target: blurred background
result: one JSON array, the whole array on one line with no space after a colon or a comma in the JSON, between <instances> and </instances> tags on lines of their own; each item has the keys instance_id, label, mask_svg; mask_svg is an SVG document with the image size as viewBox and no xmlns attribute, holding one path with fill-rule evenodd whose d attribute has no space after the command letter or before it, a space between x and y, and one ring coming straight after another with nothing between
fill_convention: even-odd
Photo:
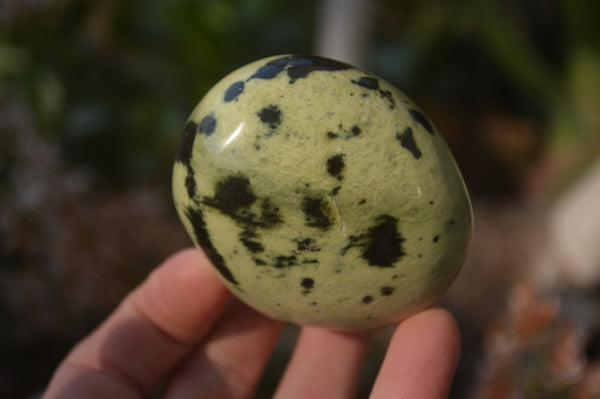
<instances>
[{"instance_id":1,"label":"blurred background","mask_svg":"<svg viewBox=\"0 0 600 399\"><path fill-rule=\"evenodd\" d=\"M342 0L280 2L273 0L103 0L2 0L0 8L0 398L31 398L40 396L52 372L69 348L103 319L129 291L169 254L190 244L171 204L170 176L173 157L186 118L207 89L232 70L261 57L286 53L310 53L333 57L366 68L399 87L427 112L447 140L462 170L473 200L475 228L470 254L460 276L441 302L458 317L463 337L463 352L451 398L600 398L600 120L600 3L593 0L453 0ZM293 345L295 328L287 329L256 396L268 398ZM380 363L391 329L377 332L359 396L366 397Z\"/></svg>"}]
</instances>

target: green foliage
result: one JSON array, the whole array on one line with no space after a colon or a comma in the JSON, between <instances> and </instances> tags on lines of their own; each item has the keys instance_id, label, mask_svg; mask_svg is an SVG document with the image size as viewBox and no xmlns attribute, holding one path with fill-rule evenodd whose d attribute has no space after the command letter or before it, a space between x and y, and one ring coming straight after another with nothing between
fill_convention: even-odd
<instances>
[{"instance_id":1,"label":"green foliage","mask_svg":"<svg viewBox=\"0 0 600 399\"><path fill-rule=\"evenodd\" d=\"M165 179L170 172L170 161L185 119L209 87L230 70L259 56L287 52L307 52L314 13L311 7L286 5L271 1L248 2L239 0L217 1L212 0L139 1L114 1L98 2L74 1L39 9L28 10L18 15L0 35L1 45L0 76L12 80L16 93L27 93L27 99L35 111L39 126L59 141L67 159L74 163L88 165L117 184L151 177Z\"/></svg>"}]
</instances>

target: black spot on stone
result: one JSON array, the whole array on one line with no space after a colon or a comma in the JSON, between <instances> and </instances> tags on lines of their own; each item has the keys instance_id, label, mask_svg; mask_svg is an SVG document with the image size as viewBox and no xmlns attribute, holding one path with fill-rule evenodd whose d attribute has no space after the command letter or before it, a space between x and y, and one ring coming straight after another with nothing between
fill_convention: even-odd
<instances>
[{"instance_id":1,"label":"black spot on stone","mask_svg":"<svg viewBox=\"0 0 600 399\"><path fill-rule=\"evenodd\" d=\"M337 61L315 56L290 55L273 60L269 62L257 70L248 80L255 79L272 79L279 75L281 72L286 71L290 79L290 84L292 84L297 80L305 77L315 71L336 71L350 69L349 65Z\"/></svg>"},{"instance_id":2,"label":"black spot on stone","mask_svg":"<svg viewBox=\"0 0 600 399\"><path fill-rule=\"evenodd\" d=\"M343 178L340 174L345 166L344 159L343 161L344 155L342 154L336 154L328 159L326 163L327 165L327 172L332 176L336 177L341 180Z\"/></svg>"},{"instance_id":3,"label":"black spot on stone","mask_svg":"<svg viewBox=\"0 0 600 399\"><path fill-rule=\"evenodd\" d=\"M455 224L455 220L453 219L452 219L447 222L448 226L453 226Z\"/></svg>"},{"instance_id":4,"label":"black spot on stone","mask_svg":"<svg viewBox=\"0 0 600 399\"><path fill-rule=\"evenodd\" d=\"M218 182L216 186L215 193L212 198L204 198L203 203L208 206L213 207L225 214L235 218L239 216L239 212L241 208L249 208L257 199L251 189L249 179L243 176L231 176Z\"/></svg>"},{"instance_id":5,"label":"black spot on stone","mask_svg":"<svg viewBox=\"0 0 600 399\"><path fill-rule=\"evenodd\" d=\"M390 109L394 109L395 107L395 101L393 97L392 92L388 90L380 90L378 91L381 97L387 99L390 103L389 107Z\"/></svg>"},{"instance_id":6,"label":"black spot on stone","mask_svg":"<svg viewBox=\"0 0 600 399\"><path fill-rule=\"evenodd\" d=\"M333 60L316 56L291 56L292 58L289 69L287 70L288 76L291 78L290 83L293 83L297 80L305 77L315 71L336 71L350 69L349 65Z\"/></svg>"},{"instance_id":7,"label":"black spot on stone","mask_svg":"<svg viewBox=\"0 0 600 399\"><path fill-rule=\"evenodd\" d=\"M328 131L327 133L327 137L330 139L335 139L340 137L340 135L335 133L331 131Z\"/></svg>"},{"instance_id":8,"label":"black spot on stone","mask_svg":"<svg viewBox=\"0 0 600 399\"><path fill-rule=\"evenodd\" d=\"M363 205L366 204L366 199L361 199L358 203L359 205Z\"/></svg>"},{"instance_id":9,"label":"black spot on stone","mask_svg":"<svg viewBox=\"0 0 600 399\"><path fill-rule=\"evenodd\" d=\"M388 216L379 217L380 223L369 229L369 242L363 253L363 257L373 266L388 267L393 265L401 256L405 255L402 245L404 240L398 231L396 226L397 222L395 218Z\"/></svg>"},{"instance_id":10,"label":"black spot on stone","mask_svg":"<svg viewBox=\"0 0 600 399\"><path fill-rule=\"evenodd\" d=\"M263 266L267 264L267 262L262 259L258 258L253 258L253 260L257 266Z\"/></svg>"},{"instance_id":11,"label":"black spot on stone","mask_svg":"<svg viewBox=\"0 0 600 399\"><path fill-rule=\"evenodd\" d=\"M434 201L432 200L433 201L429 201L430 206L431 205L434 205Z\"/></svg>"},{"instance_id":12,"label":"black spot on stone","mask_svg":"<svg viewBox=\"0 0 600 399\"><path fill-rule=\"evenodd\" d=\"M193 168L190 167L192 166L188 166L187 171L187 175L185 179L185 185L187 193L189 198L192 199L195 197L197 188L196 183L194 176L194 172Z\"/></svg>"},{"instance_id":13,"label":"black spot on stone","mask_svg":"<svg viewBox=\"0 0 600 399\"><path fill-rule=\"evenodd\" d=\"M376 219L377 224L369 229L367 233L356 236L351 235L349 238L349 244L342 250L341 254L344 255L348 249L355 247L359 247L363 249L362 256L371 266L386 267L392 267L395 262L401 257L405 255L402 245L404 239L397 229L397 220L390 216L384 215Z\"/></svg>"},{"instance_id":14,"label":"black spot on stone","mask_svg":"<svg viewBox=\"0 0 600 399\"><path fill-rule=\"evenodd\" d=\"M352 83L367 89L372 90L378 90L379 88L379 83L377 79L376 78L368 77L362 77L357 80L351 80Z\"/></svg>"},{"instance_id":15,"label":"black spot on stone","mask_svg":"<svg viewBox=\"0 0 600 399\"><path fill-rule=\"evenodd\" d=\"M207 136L211 136L215 131L217 123L213 113L210 114L204 117L199 126L199 132L204 134Z\"/></svg>"},{"instance_id":16,"label":"black spot on stone","mask_svg":"<svg viewBox=\"0 0 600 399\"><path fill-rule=\"evenodd\" d=\"M390 103L389 109L393 109L395 106L395 101L391 91L387 90L380 89L379 83L378 79L371 77L362 77L357 80L351 80L352 83L367 89L377 91L380 97L388 100ZM367 97L363 93L362 97Z\"/></svg>"},{"instance_id":17,"label":"black spot on stone","mask_svg":"<svg viewBox=\"0 0 600 399\"><path fill-rule=\"evenodd\" d=\"M413 130L408 126L403 133L396 133L396 139L400 142L403 147L411 152L415 159L419 159L422 154L417 146L413 136Z\"/></svg>"},{"instance_id":18,"label":"black spot on stone","mask_svg":"<svg viewBox=\"0 0 600 399\"><path fill-rule=\"evenodd\" d=\"M433 126L427 117L420 111L416 109L409 109L409 113L412 119L424 127L429 133L434 134L434 131Z\"/></svg>"},{"instance_id":19,"label":"black spot on stone","mask_svg":"<svg viewBox=\"0 0 600 399\"><path fill-rule=\"evenodd\" d=\"M281 123L281 118L282 114L280 110L277 105L272 104L260 110L257 114L261 121L266 124L272 129L276 129Z\"/></svg>"},{"instance_id":20,"label":"black spot on stone","mask_svg":"<svg viewBox=\"0 0 600 399\"><path fill-rule=\"evenodd\" d=\"M435 235L433 238L433 242L438 242L440 237L439 235Z\"/></svg>"},{"instance_id":21,"label":"black spot on stone","mask_svg":"<svg viewBox=\"0 0 600 399\"><path fill-rule=\"evenodd\" d=\"M321 248L317 246L315 240L311 238L306 238L302 239L296 239L295 241L297 244L297 250L302 251L317 252L321 250Z\"/></svg>"},{"instance_id":22,"label":"black spot on stone","mask_svg":"<svg viewBox=\"0 0 600 399\"><path fill-rule=\"evenodd\" d=\"M374 298L372 296L368 295L363 297L362 301L364 304L368 304L372 302Z\"/></svg>"},{"instance_id":23,"label":"black spot on stone","mask_svg":"<svg viewBox=\"0 0 600 399\"><path fill-rule=\"evenodd\" d=\"M389 296L393 294L394 290L394 287L386 286L385 287L381 287L380 291L381 295L385 296Z\"/></svg>"},{"instance_id":24,"label":"black spot on stone","mask_svg":"<svg viewBox=\"0 0 600 399\"><path fill-rule=\"evenodd\" d=\"M322 204L322 198L318 198L304 197L302 203L302 209L304 213L305 217L305 224L310 227L315 227L325 229L331 227L331 222L325 213L323 212L321 204Z\"/></svg>"},{"instance_id":25,"label":"black spot on stone","mask_svg":"<svg viewBox=\"0 0 600 399\"><path fill-rule=\"evenodd\" d=\"M252 253L259 253L264 251L264 247L262 243L258 240L259 236L254 229L245 229L240 233L239 238L240 242Z\"/></svg>"},{"instance_id":26,"label":"black spot on stone","mask_svg":"<svg viewBox=\"0 0 600 399\"><path fill-rule=\"evenodd\" d=\"M248 80L248 81L256 78L259 79L269 80L275 78L280 73L285 70L285 68L289 62L289 55L288 57L284 57L273 60L258 69Z\"/></svg>"},{"instance_id":27,"label":"black spot on stone","mask_svg":"<svg viewBox=\"0 0 600 399\"><path fill-rule=\"evenodd\" d=\"M337 195L340 190L343 187L339 186L337 186L333 188L330 194L332 196L333 196Z\"/></svg>"},{"instance_id":28,"label":"black spot on stone","mask_svg":"<svg viewBox=\"0 0 600 399\"><path fill-rule=\"evenodd\" d=\"M260 214L256 221L255 219L252 223L260 227L272 227L281 223L281 218L279 212L279 208L273 205L270 200L268 198L261 200L260 209Z\"/></svg>"},{"instance_id":29,"label":"black spot on stone","mask_svg":"<svg viewBox=\"0 0 600 399\"><path fill-rule=\"evenodd\" d=\"M237 99L237 98L244 90L245 85L243 81L238 81L234 83L226 90L224 97L224 101L226 102L230 102Z\"/></svg>"},{"instance_id":30,"label":"black spot on stone","mask_svg":"<svg viewBox=\"0 0 600 399\"><path fill-rule=\"evenodd\" d=\"M214 197L204 197L202 201L205 205L212 207L231 217L243 226L249 227L272 228L282 222L279 212L279 208L273 205L268 198L260 199L260 205L254 208L256 212L252 212L251 207L258 199L251 189L250 183L248 178L244 176L229 176L216 184Z\"/></svg>"},{"instance_id":31,"label":"black spot on stone","mask_svg":"<svg viewBox=\"0 0 600 399\"><path fill-rule=\"evenodd\" d=\"M314 280L311 278L303 278L301 282L301 286L304 288L303 293L305 295L309 293L314 287Z\"/></svg>"},{"instance_id":32,"label":"black spot on stone","mask_svg":"<svg viewBox=\"0 0 600 399\"><path fill-rule=\"evenodd\" d=\"M240 285L238 283L229 269L226 265L224 258L217 252L211 241L201 210L193 208L187 208L185 214L192 226L194 231L194 235L197 243L203 250L208 258L223 277L226 280L236 285Z\"/></svg>"},{"instance_id":33,"label":"black spot on stone","mask_svg":"<svg viewBox=\"0 0 600 399\"><path fill-rule=\"evenodd\" d=\"M356 126L353 126L351 130L352 134L352 135L356 137L357 136L361 133L361 131L360 127Z\"/></svg>"},{"instance_id":34,"label":"black spot on stone","mask_svg":"<svg viewBox=\"0 0 600 399\"><path fill-rule=\"evenodd\" d=\"M297 258L295 255L285 256L281 255L283 256L277 256L275 259L274 267L277 268L285 268L297 265Z\"/></svg>"},{"instance_id":35,"label":"black spot on stone","mask_svg":"<svg viewBox=\"0 0 600 399\"><path fill-rule=\"evenodd\" d=\"M188 165L191 159L192 154L194 145L194 141L197 133L198 125L192 121L188 121L185 126L181 140L179 143L177 151L176 150L175 160L182 163Z\"/></svg>"}]
</instances>

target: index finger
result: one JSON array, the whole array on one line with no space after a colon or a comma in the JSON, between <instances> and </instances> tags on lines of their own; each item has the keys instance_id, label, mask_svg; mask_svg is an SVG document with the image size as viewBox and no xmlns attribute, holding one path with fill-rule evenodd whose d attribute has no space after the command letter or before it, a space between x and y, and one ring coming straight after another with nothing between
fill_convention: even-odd
<instances>
[{"instance_id":1,"label":"index finger","mask_svg":"<svg viewBox=\"0 0 600 399\"><path fill-rule=\"evenodd\" d=\"M460 334L454 317L446 310L439 308L434 308L426 310L411 317L400 324L397 328L393 336L379 374L377 378L371 395L371 399L382 398L419 398L438 399L447 398L458 362L460 353Z\"/></svg>"},{"instance_id":2,"label":"index finger","mask_svg":"<svg viewBox=\"0 0 600 399\"><path fill-rule=\"evenodd\" d=\"M175 254L154 271L140 286L127 296L119 306L100 327L73 349L56 371L43 398L74 397L109 397L130 398L147 396L174 366L208 333L226 305L229 295L204 254L200 250L188 249Z\"/></svg>"}]
</instances>

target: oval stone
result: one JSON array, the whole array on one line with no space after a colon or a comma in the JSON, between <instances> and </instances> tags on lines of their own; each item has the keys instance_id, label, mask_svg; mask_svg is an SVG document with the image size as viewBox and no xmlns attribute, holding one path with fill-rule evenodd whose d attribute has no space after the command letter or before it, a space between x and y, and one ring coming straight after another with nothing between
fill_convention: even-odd
<instances>
[{"instance_id":1,"label":"oval stone","mask_svg":"<svg viewBox=\"0 0 600 399\"><path fill-rule=\"evenodd\" d=\"M465 259L472 229L472 214L468 194L459 170L444 139L424 113L404 93L369 72L332 60L312 56L284 55L260 60L238 69L218 82L194 109L184 129L173 169L173 192L176 209L192 240L205 252L231 292L247 304L270 317L294 323L343 330L370 329L397 322L435 303L452 283Z\"/></svg>"}]
</instances>

